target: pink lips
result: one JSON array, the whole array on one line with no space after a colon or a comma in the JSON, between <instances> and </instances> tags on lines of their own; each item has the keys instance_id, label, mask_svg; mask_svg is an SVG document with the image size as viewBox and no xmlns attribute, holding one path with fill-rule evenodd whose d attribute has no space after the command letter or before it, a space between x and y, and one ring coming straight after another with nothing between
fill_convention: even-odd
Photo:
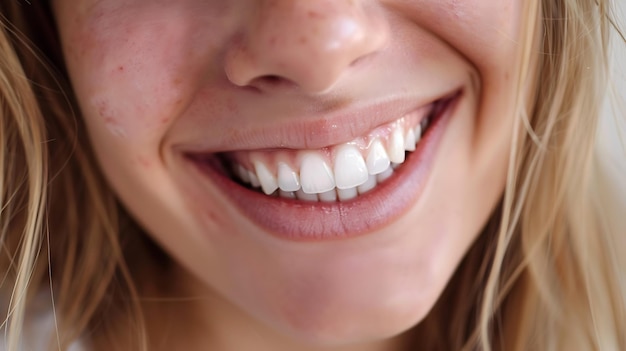
<instances>
[{"instance_id":1,"label":"pink lips","mask_svg":"<svg viewBox=\"0 0 626 351\"><path fill-rule=\"evenodd\" d=\"M403 165L397 169L393 176L370 192L360 196L351 201L330 203L316 202L312 203L303 201L271 197L245 187L230 179L225 173L222 166L217 158L199 158L192 155L188 158L204 176L209 178L241 212L247 218L278 238L294 241L320 241L349 238L367 233L387 225L406 212L417 199L423 190L428 178L438 145L462 95L461 91L452 98L434 119L415 152L411 153Z\"/></svg>"}]
</instances>

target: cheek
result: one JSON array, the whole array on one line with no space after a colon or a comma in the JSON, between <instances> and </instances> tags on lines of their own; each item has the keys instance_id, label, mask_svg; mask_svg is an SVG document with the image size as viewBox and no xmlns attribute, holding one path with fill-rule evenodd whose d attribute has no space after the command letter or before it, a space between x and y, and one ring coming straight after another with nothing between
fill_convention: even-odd
<instances>
[{"instance_id":1,"label":"cheek","mask_svg":"<svg viewBox=\"0 0 626 351\"><path fill-rule=\"evenodd\" d=\"M481 72L489 74L494 71L505 71L511 68L519 52L521 18L524 10L523 1L515 0L475 0L473 1L455 1L456 7L455 16L452 20L459 23L459 31L464 33L458 37L463 39L457 42L458 47L462 49Z\"/></svg>"},{"instance_id":2,"label":"cheek","mask_svg":"<svg viewBox=\"0 0 626 351\"><path fill-rule=\"evenodd\" d=\"M189 36L194 28L175 16L163 17L157 13L141 15L151 17L150 21L139 19L131 21L127 19L132 13L119 16L101 17L97 15L78 20L74 28L66 28L68 35L64 36L64 48L71 78L85 117L92 130L101 129L116 137L142 140L161 136L186 106L195 82L189 79L200 75L191 73L192 64L200 54L194 48L193 37Z\"/></svg>"},{"instance_id":3,"label":"cheek","mask_svg":"<svg viewBox=\"0 0 626 351\"><path fill-rule=\"evenodd\" d=\"M524 3L520 0L447 0L443 1L421 0L407 0L406 3L410 3L416 19L439 36L452 47L457 50L481 71L488 71L506 66L514 55L519 44L519 37L521 21L524 10Z\"/></svg>"}]
</instances>

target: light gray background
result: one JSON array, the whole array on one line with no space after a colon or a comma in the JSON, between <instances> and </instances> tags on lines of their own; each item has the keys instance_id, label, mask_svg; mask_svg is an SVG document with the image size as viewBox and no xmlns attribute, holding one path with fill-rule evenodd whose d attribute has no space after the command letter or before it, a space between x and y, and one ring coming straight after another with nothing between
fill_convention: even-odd
<instances>
[{"instance_id":1,"label":"light gray background","mask_svg":"<svg viewBox=\"0 0 626 351\"><path fill-rule=\"evenodd\" d=\"M613 91L608 94L605 109L604 118L601 124L600 139L601 147L611 153L616 160L626 163L626 72L626 45L618 35L613 35L612 46L613 50L611 80L612 78ZM620 0L616 2L617 6L615 18L623 33L626 35L626 1Z\"/></svg>"},{"instance_id":2,"label":"light gray background","mask_svg":"<svg viewBox=\"0 0 626 351\"><path fill-rule=\"evenodd\" d=\"M612 33L612 47L611 88L606 98L604 112L600 124L598 133L598 150L601 156L600 161L607 170L606 179L610 184L606 187L601 187L601 191L605 200L603 211L607 213L608 218L613 218L615 231L620 234L626 226L626 220L623 213L626 209L626 44L616 33ZM616 10L614 14L614 18L622 33L626 34L626 0L615 0ZM623 245L626 245L626 236L623 236L624 241Z\"/></svg>"}]
</instances>

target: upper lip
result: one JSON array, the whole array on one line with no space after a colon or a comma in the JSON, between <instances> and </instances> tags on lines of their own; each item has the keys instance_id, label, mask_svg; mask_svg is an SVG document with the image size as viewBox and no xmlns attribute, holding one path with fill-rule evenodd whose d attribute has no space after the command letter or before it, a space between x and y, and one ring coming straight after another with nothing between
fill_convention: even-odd
<instances>
[{"instance_id":1,"label":"upper lip","mask_svg":"<svg viewBox=\"0 0 626 351\"><path fill-rule=\"evenodd\" d=\"M366 134L379 126L393 122L407 114L422 108L429 108L435 102L455 95L462 89L458 87L446 92L420 98L403 98L356 108L345 108L300 118L284 119L280 122L250 127L242 126L237 126L237 132L224 137L220 143L224 148L207 147L199 143L185 145L184 149L185 153L194 154L249 150L276 149L318 149L348 142Z\"/></svg>"}]
</instances>

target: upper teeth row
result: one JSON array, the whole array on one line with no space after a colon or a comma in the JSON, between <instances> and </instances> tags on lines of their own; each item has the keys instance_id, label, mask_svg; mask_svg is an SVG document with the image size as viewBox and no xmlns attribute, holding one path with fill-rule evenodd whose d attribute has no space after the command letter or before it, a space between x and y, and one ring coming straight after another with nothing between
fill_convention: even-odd
<instances>
[{"instance_id":1,"label":"upper teeth row","mask_svg":"<svg viewBox=\"0 0 626 351\"><path fill-rule=\"evenodd\" d=\"M269 167L263 159L263 153L251 153L250 158L254 171L246 169L243 165L237 164L235 171L240 179L256 188L260 187L268 195L278 192L280 196L313 200L313 196L321 200L334 201L338 198L342 200L356 197L357 193L362 193L373 189L377 183L386 179L393 173L393 168L405 161L405 151L414 151L428 123L427 117L415 126L408 126L404 118L393 123L387 135L374 137L365 146L359 147L357 142L350 142L333 147L334 162L330 161L328 155L322 151L310 150L300 151L296 158L299 162L299 171L293 166L283 161L278 161L274 167Z\"/></svg>"}]
</instances>

